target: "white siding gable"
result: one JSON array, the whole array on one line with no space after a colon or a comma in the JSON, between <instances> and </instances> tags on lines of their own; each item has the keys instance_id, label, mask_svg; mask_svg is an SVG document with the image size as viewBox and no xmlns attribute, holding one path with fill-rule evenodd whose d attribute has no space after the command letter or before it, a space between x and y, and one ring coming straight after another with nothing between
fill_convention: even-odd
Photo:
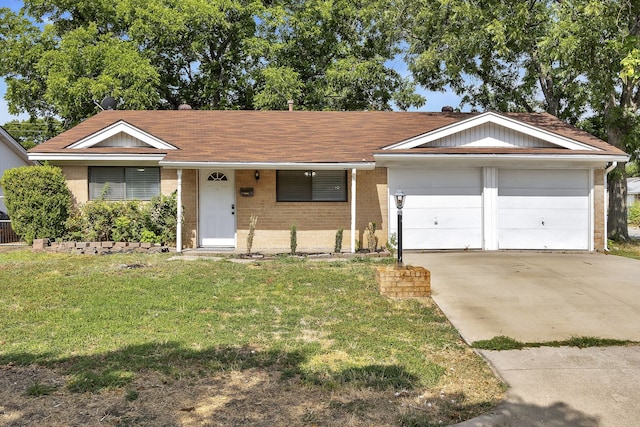
<instances>
[{"instance_id":1,"label":"white siding gable","mask_svg":"<svg viewBox=\"0 0 640 427\"><path fill-rule=\"evenodd\" d=\"M149 147L148 144L138 139L133 136L123 132L121 132L104 140L94 145L94 147Z\"/></svg>"},{"instance_id":2,"label":"white siding gable","mask_svg":"<svg viewBox=\"0 0 640 427\"><path fill-rule=\"evenodd\" d=\"M499 147L522 148L557 148L557 145L551 143L494 123L488 122L475 127L463 130L460 132L450 135L444 137L419 146L424 148L431 147Z\"/></svg>"}]
</instances>

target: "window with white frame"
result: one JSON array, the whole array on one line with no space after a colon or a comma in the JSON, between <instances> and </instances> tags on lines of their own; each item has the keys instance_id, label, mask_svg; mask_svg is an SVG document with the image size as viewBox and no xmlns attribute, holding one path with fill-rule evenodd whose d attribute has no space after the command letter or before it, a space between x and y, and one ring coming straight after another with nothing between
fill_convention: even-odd
<instances>
[{"instance_id":1,"label":"window with white frame","mask_svg":"<svg viewBox=\"0 0 640 427\"><path fill-rule=\"evenodd\" d=\"M320 170L316 171L306 170L278 170L276 174L276 189L278 202L306 202L329 201L338 201L342 202L347 201L347 171L341 170Z\"/></svg>"},{"instance_id":2,"label":"window with white frame","mask_svg":"<svg viewBox=\"0 0 640 427\"><path fill-rule=\"evenodd\" d=\"M151 198L160 194L160 168L156 167L89 167L89 199L92 200L103 198L106 200L150 200Z\"/></svg>"}]
</instances>

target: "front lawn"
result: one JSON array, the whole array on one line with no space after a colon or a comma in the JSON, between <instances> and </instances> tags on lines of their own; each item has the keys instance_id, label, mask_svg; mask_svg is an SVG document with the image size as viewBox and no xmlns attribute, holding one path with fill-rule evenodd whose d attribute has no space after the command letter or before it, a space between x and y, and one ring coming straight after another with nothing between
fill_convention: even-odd
<instances>
[{"instance_id":1,"label":"front lawn","mask_svg":"<svg viewBox=\"0 0 640 427\"><path fill-rule=\"evenodd\" d=\"M620 242L609 240L608 244L609 252L610 254L620 256L631 258L638 259L640 260L640 239L633 239L627 242Z\"/></svg>"},{"instance_id":2,"label":"front lawn","mask_svg":"<svg viewBox=\"0 0 640 427\"><path fill-rule=\"evenodd\" d=\"M170 255L130 255L82 256L39 254L24 250L0 253L0 424L94 425L327 425L445 425L478 415L496 405L504 389L483 361L461 341L456 331L431 303L390 302L378 295L372 267L368 262L312 262L288 259L242 264L226 261L197 261L169 260Z\"/></svg>"}]
</instances>

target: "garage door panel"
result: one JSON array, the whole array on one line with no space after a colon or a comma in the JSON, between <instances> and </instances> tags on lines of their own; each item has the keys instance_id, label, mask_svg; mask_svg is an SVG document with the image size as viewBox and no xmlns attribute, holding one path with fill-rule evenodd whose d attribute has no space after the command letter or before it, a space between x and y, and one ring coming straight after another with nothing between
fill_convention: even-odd
<instances>
[{"instance_id":1,"label":"garage door panel","mask_svg":"<svg viewBox=\"0 0 640 427\"><path fill-rule=\"evenodd\" d=\"M410 210L429 209L435 206L443 208L481 208L481 200L476 191L476 194L472 196L454 196L448 195L444 196L438 195L419 195L421 196L412 195L406 199L405 209Z\"/></svg>"},{"instance_id":2,"label":"garage door panel","mask_svg":"<svg viewBox=\"0 0 640 427\"><path fill-rule=\"evenodd\" d=\"M500 249L589 249L589 244L590 195L588 170L507 170L499 169L498 174L498 245Z\"/></svg>"},{"instance_id":3,"label":"garage door panel","mask_svg":"<svg viewBox=\"0 0 640 427\"><path fill-rule=\"evenodd\" d=\"M535 229L503 229L499 231L500 249L546 249L550 250L573 249L579 249L588 246L588 237L583 232L577 233L572 230L555 230L549 229L545 230Z\"/></svg>"},{"instance_id":4,"label":"garage door panel","mask_svg":"<svg viewBox=\"0 0 640 427\"><path fill-rule=\"evenodd\" d=\"M459 169L402 169L389 171L389 186L391 194L397 189L402 189L407 195L406 202L403 212L403 246L407 249L458 249L482 247L482 174L479 168ZM395 216L396 211L392 196L390 199L390 216ZM392 232L395 231L395 218L390 218Z\"/></svg>"},{"instance_id":5,"label":"garage door panel","mask_svg":"<svg viewBox=\"0 0 640 427\"><path fill-rule=\"evenodd\" d=\"M516 209L503 209L500 224L501 229L536 229L543 231L546 229L554 229L559 230L563 229L580 230L584 230L588 223L582 214L581 210L570 209L562 210L563 211L550 216L548 210L544 209L530 209L525 211Z\"/></svg>"},{"instance_id":6,"label":"garage door panel","mask_svg":"<svg viewBox=\"0 0 640 427\"><path fill-rule=\"evenodd\" d=\"M539 197L517 196L503 197L498 198L498 209L523 209L521 210L541 208L542 209L549 208L551 205L555 210L574 209L588 209L588 197L553 197L553 200L549 197Z\"/></svg>"}]
</instances>

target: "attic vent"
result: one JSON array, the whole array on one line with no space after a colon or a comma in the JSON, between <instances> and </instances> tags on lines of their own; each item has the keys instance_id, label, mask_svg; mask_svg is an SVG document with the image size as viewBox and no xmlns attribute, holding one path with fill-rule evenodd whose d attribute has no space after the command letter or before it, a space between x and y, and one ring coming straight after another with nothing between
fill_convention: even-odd
<instances>
[{"instance_id":1,"label":"attic vent","mask_svg":"<svg viewBox=\"0 0 640 427\"><path fill-rule=\"evenodd\" d=\"M192 110L192 108L189 104L183 103L178 106L178 110Z\"/></svg>"},{"instance_id":2,"label":"attic vent","mask_svg":"<svg viewBox=\"0 0 640 427\"><path fill-rule=\"evenodd\" d=\"M441 110L443 112L454 112L454 108L451 106L443 106Z\"/></svg>"},{"instance_id":3,"label":"attic vent","mask_svg":"<svg viewBox=\"0 0 640 427\"><path fill-rule=\"evenodd\" d=\"M210 174L207 179L209 181L227 181L228 179L226 175L224 173L220 172L214 172Z\"/></svg>"}]
</instances>

